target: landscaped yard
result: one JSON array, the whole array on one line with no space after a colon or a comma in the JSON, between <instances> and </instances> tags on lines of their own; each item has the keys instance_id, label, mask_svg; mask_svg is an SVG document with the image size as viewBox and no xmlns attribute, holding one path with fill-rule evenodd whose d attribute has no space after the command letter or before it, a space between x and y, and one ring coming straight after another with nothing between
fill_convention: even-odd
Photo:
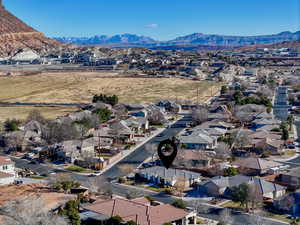
<instances>
[{"instance_id":1,"label":"landscaped yard","mask_svg":"<svg viewBox=\"0 0 300 225\"><path fill-rule=\"evenodd\" d=\"M227 208L237 209L240 210L244 210L244 208L241 208L240 203L231 201L230 201L228 202L227 202L223 204L219 205L222 207Z\"/></svg>"},{"instance_id":2,"label":"landscaped yard","mask_svg":"<svg viewBox=\"0 0 300 225\"><path fill-rule=\"evenodd\" d=\"M90 169L87 169L76 165L72 165L68 167L65 169L72 172L85 173L89 173L94 172Z\"/></svg>"}]
</instances>

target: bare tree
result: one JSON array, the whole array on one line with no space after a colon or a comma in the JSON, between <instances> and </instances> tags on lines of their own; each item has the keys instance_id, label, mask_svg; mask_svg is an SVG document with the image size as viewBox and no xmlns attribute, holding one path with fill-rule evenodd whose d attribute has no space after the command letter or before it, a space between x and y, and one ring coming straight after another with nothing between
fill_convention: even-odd
<instances>
[{"instance_id":1,"label":"bare tree","mask_svg":"<svg viewBox=\"0 0 300 225\"><path fill-rule=\"evenodd\" d=\"M231 217L231 212L230 210L225 208L226 209L223 209L220 213L220 222L225 223L223 224L229 225L234 224L234 221L232 215Z\"/></svg>"},{"instance_id":2,"label":"bare tree","mask_svg":"<svg viewBox=\"0 0 300 225\"><path fill-rule=\"evenodd\" d=\"M115 109L115 114L117 118L121 118L122 116L126 116L128 112L127 107L126 109L125 105L121 104L116 104L118 105L113 106L114 111Z\"/></svg>"},{"instance_id":3,"label":"bare tree","mask_svg":"<svg viewBox=\"0 0 300 225\"><path fill-rule=\"evenodd\" d=\"M151 154L152 158L152 160L153 162L157 153L157 144L153 143L147 143L145 146L145 151L150 154Z\"/></svg>"},{"instance_id":4,"label":"bare tree","mask_svg":"<svg viewBox=\"0 0 300 225\"><path fill-rule=\"evenodd\" d=\"M237 132L233 134L234 143L233 144L235 148L243 148L251 143L251 140L249 136L249 132L244 130L241 130L237 131Z\"/></svg>"},{"instance_id":5,"label":"bare tree","mask_svg":"<svg viewBox=\"0 0 300 225\"><path fill-rule=\"evenodd\" d=\"M79 134L78 130L71 121L63 121L62 123L54 122L48 122L46 126L44 127L42 131L42 135L43 139L45 139L48 144L52 144L57 143L68 140L78 139L80 136L80 132Z\"/></svg>"},{"instance_id":6,"label":"bare tree","mask_svg":"<svg viewBox=\"0 0 300 225\"><path fill-rule=\"evenodd\" d=\"M119 165L118 167L119 171L120 169L124 175L126 175L132 172L134 172L132 171L136 168L132 165L126 164L121 164L123 165Z\"/></svg>"},{"instance_id":7,"label":"bare tree","mask_svg":"<svg viewBox=\"0 0 300 225\"><path fill-rule=\"evenodd\" d=\"M191 202L192 208L194 208L195 209L197 213L205 214L209 213L210 209L210 207L205 201L201 200L195 200Z\"/></svg>"},{"instance_id":8,"label":"bare tree","mask_svg":"<svg viewBox=\"0 0 300 225\"><path fill-rule=\"evenodd\" d=\"M87 183L87 187L90 191L92 193L97 195L101 195L108 198L112 198L113 193L112 192L112 188L110 183L108 182L106 178L101 176L102 177L98 177L90 178Z\"/></svg>"},{"instance_id":9,"label":"bare tree","mask_svg":"<svg viewBox=\"0 0 300 225\"><path fill-rule=\"evenodd\" d=\"M164 123L165 122L165 118L163 114L160 110L151 110L148 114L148 119L151 124L156 125L160 125Z\"/></svg>"},{"instance_id":10,"label":"bare tree","mask_svg":"<svg viewBox=\"0 0 300 225\"><path fill-rule=\"evenodd\" d=\"M197 124L201 124L203 122L207 121L208 117L208 110L205 108L200 108L198 109L194 109L192 112L192 120Z\"/></svg>"},{"instance_id":11,"label":"bare tree","mask_svg":"<svg viewBox=\"0 0 300 225\"><path fill-rule=\"evenodd\" d=\"M227 144L223 142L220 142L215 150L217 158L223 159L227 159L231 157L231 153L230 146Z\"/></svg>"},{"instance_id":12,"label":"bare tree","mask_svg":"<svg viewBox=\"0 0 300 225\"><path fill-rule=\"evenodd\" d=\"M263 97L267 98L271 98L273 95L273 90L265 86L264 87L260 87L258 90L258 93Z\"/></svg>"},{"instance_id":13,"label":"bare tree","mask_svg":"<svg viewBox=\"0 0 300 225\"><path fill-rule=\"evenodd\" d=\"M178 178L174 186L179 193L181 197L182 196L185 189L186 180L182 177Z\"/></svg>"},{"instance_id":14,"label":"bare tree","mask_svg":"<svg viewBox=\"0 0 300 225\"><path fill-rule=\"evenodd\" d=\"M259 189L256 184L252 183L254 184L249 184L249 195L248 193L250 203L253 211L259 206L263 203L263 197L259 190Z\"/></svg>"},{"instance_id":15,"label":"bare tree","mask_svg":"<svg viewBox=\"0 0 300 225\"><path fill-rule=\"evenodd\" d=\"M26 120L28 122L32 121L36 121L42 124L45 124L46 123L46 119L44 118L39 110L35 109L31 111L30 111L28 116Z\"/></svg>"},{"instance_id":16,"label":"bare tree","mask_svg":"<svg viewBox=\"0 0 300 225\"><path fill-rule=\"evenodd\" d=\"M67 219L61 216L45 211L45 205L43 199L36 197L32 198L28 198L24 200L14 201L16 202L11 202L0 208L0 216L3 216L6 225L51 225L53 224L58 225L67 225L68 223Z\"/></svg>"}]
</instances>

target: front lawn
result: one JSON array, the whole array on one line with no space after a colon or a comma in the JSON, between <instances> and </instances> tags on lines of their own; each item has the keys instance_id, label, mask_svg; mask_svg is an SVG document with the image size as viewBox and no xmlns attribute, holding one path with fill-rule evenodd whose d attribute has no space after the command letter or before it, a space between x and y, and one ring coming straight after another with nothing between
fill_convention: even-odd
<instances>
[{"instance_id":1,"label":"front lawn","mask_svg":"<svg viewBox=\"0 0 300 225\"><path fill-rule=\"evenodd\" d=\"M26 178L36 179L40 179L41 180L47 178L43 176L33 175L31 175Z\"/></svg>"},{"instance_id":2,"label":"front lawn","mask_svg":"<svg viewBox=\"0 0 300 225\"><path fill-rule=\"evenodd\" d=\"M67 168L65 169L71 172L86 173L94 172L92 170L88 169L75 165L72 165Z\"/></svg>"},{"instance_id":3,"label":"front lawn","mask_svg":"<svg viewBox=\"0 0 300 225\"><path fill-rule=\"evenodd\" d=\"M228 202L227 202L223 204L220 205L221 207L235 209L239 210L243 210L245 209L241 207L240 204L241 203L230 201Z\"/></svg>"},{"instance_id":4,"label":"front lawn","mask_svg":"<svg viewBox=\"0 0 300 225\"><path fill-rule=\"evenodd\" d=\"M288 218L287 219L288 215L286 214L276 214L269 212L267 213L267 217L274 219L275 219L285 222L289 223L293 221L292 220Z\"/></svg>"}]
</instances>

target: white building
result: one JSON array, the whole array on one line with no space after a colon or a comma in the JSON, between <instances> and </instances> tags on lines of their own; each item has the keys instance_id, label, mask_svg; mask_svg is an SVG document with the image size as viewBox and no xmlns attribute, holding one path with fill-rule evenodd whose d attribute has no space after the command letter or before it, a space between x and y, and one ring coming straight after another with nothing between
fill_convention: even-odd
<instances>
[{"instance_id":1,"label":"white building","mask_svg":"<svg viewBox=\"0 0 300 225\"><path fill-rule=\"evenodd\" d=\"M15 171L15 167L14 163L10 158L2 156L0 156L0 185L10 184L14 182L16 175Z\"/></svg>"}]
</instances>

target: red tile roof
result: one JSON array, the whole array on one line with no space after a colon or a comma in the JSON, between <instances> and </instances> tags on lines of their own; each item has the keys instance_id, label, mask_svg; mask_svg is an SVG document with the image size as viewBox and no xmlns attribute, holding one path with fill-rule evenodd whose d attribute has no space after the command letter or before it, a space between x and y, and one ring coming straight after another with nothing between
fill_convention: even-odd
<instances>
[{"instance_id":1,"label":"red tile roof","mask_svg":"<svg viewBox=\"0 0 300 225\"><path fill-rule=\"evenodd\" d=\"M0 165L8 165L13 164L13 160L12 162L11 159L7 157L1 156L0 157Z\"/></svg>"},{"instance_id":2,"label":"red tile roof","mask_svg":"<svg viewBox=\"0 0 300 225\"><path fill-rule=\"evenodd\" d=\"M161 225L165 223L175 221L183 218L187 216L189 212L185 210L176 208L171 205L166 204L155 206L149 206L144 204L137 201L124 199L120 198L114 199L101 201L85 207L84 208L91 211L109 216L118 216L122 217L126 221L132 220L136 222L140 225Z\"/></svg>"}]
</instances>

